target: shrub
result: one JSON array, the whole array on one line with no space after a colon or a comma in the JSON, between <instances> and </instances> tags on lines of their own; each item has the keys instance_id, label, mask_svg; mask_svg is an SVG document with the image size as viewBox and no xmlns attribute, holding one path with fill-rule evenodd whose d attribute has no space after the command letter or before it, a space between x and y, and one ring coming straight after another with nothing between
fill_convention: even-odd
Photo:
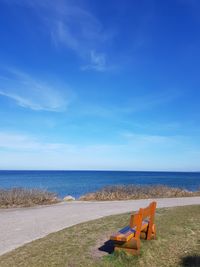
<instances>
[{"instance_id":1,"label":"shrub","mask_svg":"<svg viewBox=\"0 0 200 267\"><path fill-rule=\"evenodd\" d=\"M187 189L176 188L165 186L159 185L155 186L147 186L127 185L120 185L116 186L108 186L104 188L99 191L93 193L89 193L81 197L80 196L80 200L90 201L94 200L98 201L115 200L124 200L139 199L158 198L179 197L185 197L200 196L200 191L196 191L194 192L186 190Z\"/></svg>"},{"instance_id":2,"label":"shrub","mask_svg":"<svg viewBox=\"0 0 200 267\"><path fill-rule=\"evenodd\" d=\"M15 207L26 207L38 205L53 204L58 202L59 201L57 197L54 193L43 190L37 189L31 189L17 188L14 188L10 189L0 189L0 207L2 208Z\"/></svg>"}]
</instances>

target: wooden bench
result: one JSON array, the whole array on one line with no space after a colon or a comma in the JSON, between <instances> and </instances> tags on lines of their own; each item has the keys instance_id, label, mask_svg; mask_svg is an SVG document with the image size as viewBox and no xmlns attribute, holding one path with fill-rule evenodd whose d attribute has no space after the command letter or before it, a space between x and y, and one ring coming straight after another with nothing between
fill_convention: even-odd
<instances>
[{"instance_id":1,"label":"wooden bench","mask_svg":"<svg viewBox=\"0 0 200 267\"><path fill-rule=\"evenodd\" d=\"M132 214L131 216L129 225L125 227L116 233L112 235L111 234L110 240L114 241L114 245L115 251L118 250L123 250L133 255L138 255L140 251L140 239L147 239L145 240L155 239L156 235L156 231L154 221L155 214L156 208L156 202L152 202L148 207L144 208L140 208L138 212L136 214Z\"/></svg>"}]
</instances>

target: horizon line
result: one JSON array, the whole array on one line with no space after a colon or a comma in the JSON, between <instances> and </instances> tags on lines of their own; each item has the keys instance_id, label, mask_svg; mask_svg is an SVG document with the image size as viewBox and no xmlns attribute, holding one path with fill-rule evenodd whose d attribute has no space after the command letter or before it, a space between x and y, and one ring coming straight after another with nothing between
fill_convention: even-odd
<instances>
[{"instance_id":1,"label":"horizon line","mask_svg":"<svg viewBox=\"0 0 200 267\"><path fill-rule=\"evenodd\" d=\"M178 173L200 173L200 170L194 171L184 170L186 171L180 170L161 170L113 170L111 169L107 170L89 169L0 169L0 171L42 171L50 171L54 172L58 171L69 172L67 171L79 172L166 172L171 173L169 172Z\"/></svg>"}]
</instances>

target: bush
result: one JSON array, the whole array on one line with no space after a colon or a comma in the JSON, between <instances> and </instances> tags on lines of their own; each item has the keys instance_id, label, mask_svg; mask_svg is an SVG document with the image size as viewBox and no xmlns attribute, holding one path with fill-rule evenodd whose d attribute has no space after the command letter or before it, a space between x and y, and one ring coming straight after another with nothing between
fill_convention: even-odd
<instances>
[{"instance_id":1,"label":"bush","mask_svg":"<svg viewBox=\"0 0 200 267\"><path fill-rule=\"evenodd\" d=\"M37 189L29 189L17 188L14 188L10 189L0 189L0 208L17 207L27 207L31 206L40 205L53 204L58 202L59 201L57 197L54 193L43 190Z\"/></svg>"},{"instance_id":2,"label":"bush","mask_svg":"<svg viewBox=\"0 0 200 267\"><path fill-rule=\"evenodd\" d=\"M89 193L81 197L80 196L80 200L88 201L97 200L95 201L117 200L125 200L138 199L159 198L180 197L185 197L200 196L200 191L196 191L194 192L179 188L176 188L159 185L157 186L146 186L126 185L121 185L117 186L108 186L104 188L99 191L93 193Z\"/></svg>"}]
</instances>

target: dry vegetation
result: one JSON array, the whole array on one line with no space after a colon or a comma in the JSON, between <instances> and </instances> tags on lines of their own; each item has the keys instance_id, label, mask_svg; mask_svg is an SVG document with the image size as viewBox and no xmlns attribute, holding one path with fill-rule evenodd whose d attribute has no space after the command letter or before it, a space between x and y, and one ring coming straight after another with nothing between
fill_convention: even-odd
<instances>
[{"instance_id":1,"label":"dry vegetation","mask_svg":"<svg viewBox=\"0 0 200 267\"><path fill-rule=\"evenodd\" d=\"M104 188L99 191L93 193L89 193L81 197L80 200L89 201L97 201L118 200L124 200L139 199L158 198L179 197L187 197L200 196L200 191L196 191L194 192L179 188L176 188L159 185L157 186L146 186L126 185L122 185L118 186L109 186Z\"/></svg>"},{"instance_id":2,"label":"dry vegetation","mask_svg":"<svg viewBox=\"0 0 200 267\"><path fill-rule=\"evenodd\" d=\"M35 189L34 189L12 188L14 189L0 189L0 208L19 207L28 207L38 205L53 204L58 202L58 199L55 194L47 191L36 189Z\"/></svg>"},{"instance_id":3,"label":"dry vegetation","mask_svg":"<svg viewBox=\"0 0 200 267\"><path fill-rule=\"evenodd\" d=\"M130 218L130 214L124 214L111 216L88 222L77 225L49 235L44 238L39 239L15 250L5 254L0 257L0 267L126 267L187 267L185 266L195 267L200 266L200 205L192 206L163 209L157 209L156 215L157 235L157 239L150 241L142 240L141 249L141 254L137 257L129 256L123 253L114 253L110 255L105 252L101 251L105 241L109 239L110 234L123 227L128 224Z\"/></svg>"}]
</instances>

